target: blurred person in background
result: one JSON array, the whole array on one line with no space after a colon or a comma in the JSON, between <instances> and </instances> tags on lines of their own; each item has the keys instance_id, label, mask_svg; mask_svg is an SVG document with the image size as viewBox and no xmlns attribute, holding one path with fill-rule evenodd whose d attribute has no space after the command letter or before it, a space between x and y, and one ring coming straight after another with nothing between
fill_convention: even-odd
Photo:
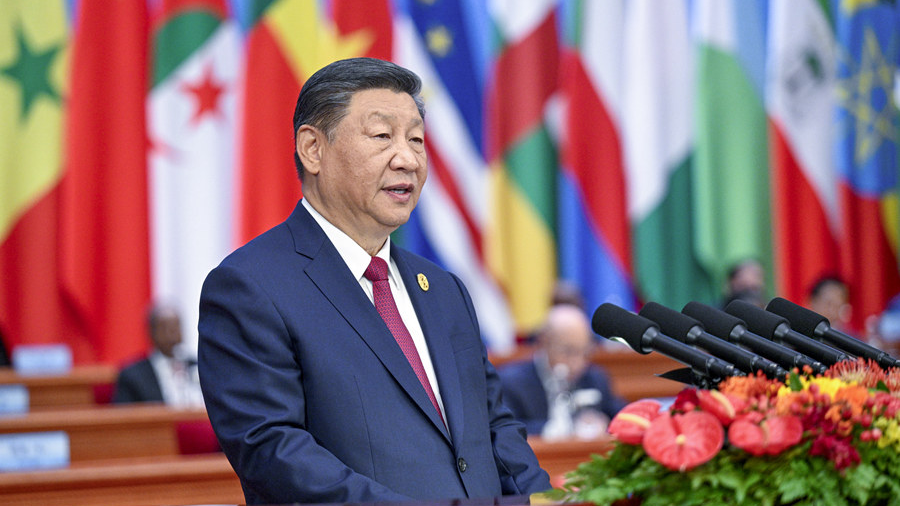
<instances>
[{"instance_id":1,"label":"blurred person in background","mask_svg":"<svg viewBox=\"0 0 900 506\"><path fill-rule=\"evenodd\" d=\"M503 401L525 425L529 434L537 434L549 439L576 437L588 439L602 435L610 419L625 405L625 401L613 393L609 377L601 367L590 362L595 348L595 339L582 307L565 303L552 306L544 323L536 336L536 349L531 359L507 364L498 370L503 392Z\"/></svg>"},{"instance_id":2,"label":"blurred person in background","mask_svg":"<svg viewBox=\"0 0 900 506\"><path fill-rule=\"evenodd\" d=\"M763 308L766 304L765 297L765 271L761 263L755 259L745 259L733 265L728 273L727 284L722 304L723 308L734 300L742 300Z\"/></svg>"},{"instance_id":3,"label":"blurred person in background","mask_svg":"<svg viewBox=\"0 0 900 506\"><path fill-rule=\"evenodd\" d=\"M827 318L832 328L852 335L849 325L851 314L851 307L849 301L849 287L840 277L833 275L825 275L816 280L808 292L807 308Z\"/></svg>"},{"instance_id":4,"label":"blurred person in background","mask_svg":"<svg viewBox=\"0 0 900 506\"><path fill-rule=\"evenodd\" d=\"M147 312L147 326L152 349L148 356L123 368L118 376L112 400L114 403L161 402L174 407L203 407L203 399L200 387L196 360L186 359L180 346L182 342L181 319L177 307L167 304L155 304Z\"/></svg>"}]
</instances>

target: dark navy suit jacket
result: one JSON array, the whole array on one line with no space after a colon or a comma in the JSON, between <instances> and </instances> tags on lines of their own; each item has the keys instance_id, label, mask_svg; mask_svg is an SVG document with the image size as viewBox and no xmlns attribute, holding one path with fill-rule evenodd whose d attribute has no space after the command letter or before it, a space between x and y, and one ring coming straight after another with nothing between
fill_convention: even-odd
<instances>
[{"instance_id":1,"label":"dark navy suit jacket","mask_svg":"<svg viewBox=\"0 0 900 506\"><path fill-rule=\"evenodd\" d=\"M460 281L436 265L394 246L391 250L425 334L446 413L448 432L392 335L328 238L300 203L287 220L234 252L209 274L201 293L199 366L204 399L221 445L240 478L248 503L309 503L420 500L529 494L550 488L549 480L526 442L524 428L500 402L500 385L482 342L472 302ZM421 289L415 277L421 273L429 279L428 291Z\"/></svg>"},{"instance_id":2,"label":"dark navy suit jacket","mask_svg":"<svg viewBox=\"0 0 900 506\"><path fill-rule=\"evenodd\" d=\"M123 368L118 375L112 400L115 403L158 402L163 402L163 397L157 376L149 358L144 358Z\"/></svg>"},{"instance_id":3,"label":"dark navy suit jacket","mask_svg":"<svg viewBox=\"0 0 900 506\"><path fill-rule=\"evenodd\" d=\"M112 403L164 402L163 396L158 376L149 358L148 357L132 363L123 368L118 375L112 399ZM187 360L186 365L192 375L195 371L193 368L198 364L193 360Z\"/></svg>"}]
</instances>

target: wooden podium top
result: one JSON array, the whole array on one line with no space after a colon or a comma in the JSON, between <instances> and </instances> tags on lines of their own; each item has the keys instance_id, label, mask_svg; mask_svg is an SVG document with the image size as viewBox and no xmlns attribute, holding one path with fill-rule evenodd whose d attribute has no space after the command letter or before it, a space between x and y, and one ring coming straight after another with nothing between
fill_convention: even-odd
<instances>
[{"instance_id":1,"label":"wooden podium top","mask_svg":"<svg viewBox=\"0 0 900 506\"><path fill-rule=\"evenodd\" d=\"M28 433L62 431L69 437L70 459L72 463L134 457L161 457L178 455L180 451L179 429L186 424L202 423L208 425L208 417L204 409L178 410L157 404L137 405L97 406L51 411L36 411L20 416L0 417L0 434Z\"/></svg>"},{"instance_id":2,"label":"wooden podium top","mask_svg":"<svg viewBox=\"0 0 900 506\"><path fill-rule=\"evenodd\" d=\"M0 473L0 502L6 506L155 506L167 504L241 504L245 500L238 478L223 454L210 455L176 456L161 458L136 458L76 464L64 469L30 472Z\"/></svg>"},{"instance_id":3,"label":"wooden podium top","mask_svg":"<svg viewBox=\"0 0 900 506\"><path fill-rule=\"evenodd\" d=\"M97 402L98 389L107 389L111 395L112 387L116 380L118 372L115 367L107 365L92 365L88 366L79 366L63 374L33 375L22 375L9 368L0 368L0 385L20 384L26 387L29 394L29 403L32 410L37 409L92 405Z\"/></svg>"}]
</instances>

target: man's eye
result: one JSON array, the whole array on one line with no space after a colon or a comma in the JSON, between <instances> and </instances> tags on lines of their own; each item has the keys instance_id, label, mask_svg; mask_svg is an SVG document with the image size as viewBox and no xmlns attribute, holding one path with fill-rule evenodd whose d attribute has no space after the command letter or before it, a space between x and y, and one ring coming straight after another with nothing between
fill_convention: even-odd
<instances>
[{"instance_id":1,"label":"man's eye","mask_svg":"<svg viewBox=\"0 0 900 506\"><path fill-rule=\"evenodd\" d=\"M410 139L410 142L418 144L422 144L424 143L424 139L420 137L414 137Z\"/></svg>"},{"instance_id":2,"label":"man's eye","mask_svg":"<svg viewBox=\"0 0 900 506\"><path fill-rule=\"evenodd\" d=\"M376 134L375 137L381 139L390 139L390 134L386 133L379 133L381 134Z\"/></svg>"}]
</instances>

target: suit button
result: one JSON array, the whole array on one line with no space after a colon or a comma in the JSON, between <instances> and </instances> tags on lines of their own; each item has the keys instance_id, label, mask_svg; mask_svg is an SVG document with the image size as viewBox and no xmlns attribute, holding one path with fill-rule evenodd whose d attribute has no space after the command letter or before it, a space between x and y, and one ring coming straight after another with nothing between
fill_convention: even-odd
<instances>
[{"instance_id":1,"label":"suit button","mask_svg":"<svg viewBox=\"0 0 900 506\"><path fill-rule=\"evenodd\" d=\"M467 469L467 463L464 458L459 458L457 462L458 468L460 472L465 472Z\"/></svg>"}]
</instances>

